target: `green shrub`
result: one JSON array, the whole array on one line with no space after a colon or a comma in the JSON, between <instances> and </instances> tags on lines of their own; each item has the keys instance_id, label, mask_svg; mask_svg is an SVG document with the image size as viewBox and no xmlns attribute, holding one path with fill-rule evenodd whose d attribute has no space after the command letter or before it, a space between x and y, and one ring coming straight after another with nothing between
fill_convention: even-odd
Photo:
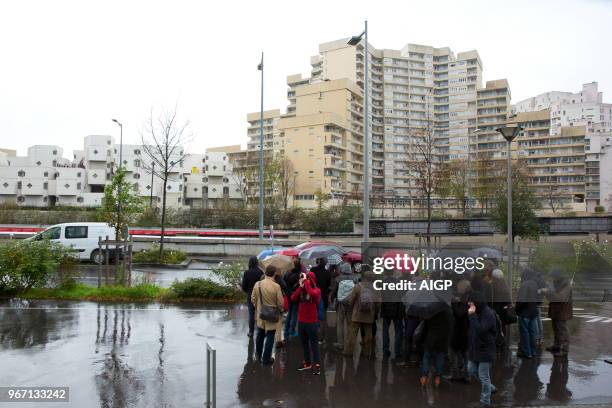
<instances>
[{"instance_id":1,"label":"green shrub","mask_svg":"<svg viewBox=\"0 0 612 408\"><path fill-rule=\"evenodd\" d=\"M67 255L67 251L58 244L52 243L48 241L20 241L11 240L0 243L0 292L19 292L34 287L40 287L44 286L52 275L56 273L61 263Z\"/></svg>"},{"instance_id":2,"label":"green shrub","mask_svg":"<svg viewBox=\"0 0 612 408\"><path fill-rule=\"evenodd\" d=\"M213 267L212 270L213 274L220 279L220 281L226 286L238 290L241 288L242 278L243 272L245 268L244 264L240 263L226 263L220 262L217 266Z\"/></svg>"},{"instance_id":3,"label":"green shrub","mask_svg":"<svg viewBox=\"0 0 612 408\"><path fill-rule=\"evenodd\" d=\"M600 214L605 212L605 208L603 206L599 205L597 206L596 206L594 210L596 211L594 212Z\"/></svg>"},{"instance_id":4,"label":"green shrub","mask_svg":"<svg viewBox=\"0 0 612 408\"><path fill-rule=\"evenodd\" d=\"M172 296L178 299L192 299L201 298L213 300L229 300L236 297L236 291L230 288L221 285L208 279L200 278L189 278L183 281L175 281L171 286L170 291Z\"/></svg>"},{"instance_id":5,"label":"green shrub","mask_svg":"<svg viewBox=\"0 0 612 408\"><path fill-rule=\"evenodd\" d=\"M168 249L164 249L162 256L160 257L159 245L155 243L148 249L136 252L132 255L132 262L135 263L167 264L181 264L187 257L185 253L179 250Z\"/></svg>"},{"instance_id":6,"label":"green shrub","mask_svg":"<svg viewBox=\"0 0 612 408\"><path fill-rule=\"evenodd\" d=\"M157 213L156 209L151 207L147 207L138 218L135 225L142 227L156 227L160 225L160 220Z\"/></svg>"}]
</instances>

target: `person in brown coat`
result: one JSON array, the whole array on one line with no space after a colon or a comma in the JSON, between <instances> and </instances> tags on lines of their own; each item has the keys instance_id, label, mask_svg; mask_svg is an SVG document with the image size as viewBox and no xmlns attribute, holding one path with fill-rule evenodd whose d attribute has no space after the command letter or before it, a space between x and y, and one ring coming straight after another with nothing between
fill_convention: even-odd
<instances>
[{"instance_id":1,"label":"person in brown coat","mask_svg":"<svg viewBox=\"0 0 612 408\"><path fill-rule=\"evenodd\" d=\"M357 335L362 328L364 335L363 340L362 355L369 358L372 354L373 332L373 325L380 308L380 293L373 288L373 282L376 275L369 271L363 274L363 280L354 286L349 298L349 308L351 311L351 322L343 354L352 355L354 350Z\"/></svg>"},{"instance_id":2,"label":"person in brown coat","mask_svg":"<svg viewBox=\"0 0 612 408\"><path fill-rule=\"evenodd\" d=\"M558 357L566 356L569 350L569 334L567 322L573 318L572 290L570 280L563 276L559 270L554 270L550 273L553 280L553 285L552 290L548 289L546 291L549 302L548 316L551 320L554 334L554 342L552 346L545 348Z\"/></svg>"},{"instance_id":3,"label":"person in brown coat","mask_svg":"<svg viewBox=\"0 0 612 408\"><path fill-rule=\"evenodd\" d=\"M251 300L256 309L256 317L257 331L255 343L256 343L256 357L261 360L263 364L272 364L275 360L271 357L275 336L276 330L280 330L282 326L280 315L283 309L283 296L281 287L275 280L276 268L270 264L265 271L265 278L257 282L254 286L252 291ZM275 322L266 321L261 318L261 313L263 305L277 308L279 319Z\"/></svg>"}]
</instances>

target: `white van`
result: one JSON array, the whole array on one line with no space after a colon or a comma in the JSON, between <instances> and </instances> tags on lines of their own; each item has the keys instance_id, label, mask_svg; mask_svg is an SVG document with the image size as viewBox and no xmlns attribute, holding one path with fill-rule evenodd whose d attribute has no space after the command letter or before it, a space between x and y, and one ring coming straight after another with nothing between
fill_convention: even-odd
<instances>
[{"instance_id":1,"label":"white van","mask_svg":"<svg viewBox=\"0 0 612 408\"><path fill-rule=\"evenodd\" d=\"M80 260L90 260L95 263L100 263L104 262L104 254L99 252L98 242L99 238L106 239L107 235L110 240L115 240L116 237L114 228L105 223L84 222L80 223L66 223L54 225L27 239L34 240L48 239L54 242L58 242L65 247L74 249ZM110 259L114 259L114 250L109 251Z\"/></svg>"}]
</instances>

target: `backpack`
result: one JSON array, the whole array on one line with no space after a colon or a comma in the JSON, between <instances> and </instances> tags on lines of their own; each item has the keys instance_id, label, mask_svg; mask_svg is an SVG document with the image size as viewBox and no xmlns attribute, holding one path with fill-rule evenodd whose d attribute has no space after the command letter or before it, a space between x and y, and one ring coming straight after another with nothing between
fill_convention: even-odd
<instances>
[{"instance_id":1,"label":"backpack","mask_svg":"<svg viewBox=\"0 0 612 408\"><path fill-rule=\"evenodd\" d=\"M372 289L362 286L359 296L359 309L358 309L360 313L371 313L374 309L374 294Z\"/></svg>"},{"instance_id":2,"label":"backpack","mask_svg":"<svg viewBox=\"0 0 612 408\"><path fill-rule=\"evenodd\" d=\"M346 279L339 282L337 297L337 298L340 303L346 304L352 291L355 284L353 280L351 279Z\"/></svg>"}]
</instances>

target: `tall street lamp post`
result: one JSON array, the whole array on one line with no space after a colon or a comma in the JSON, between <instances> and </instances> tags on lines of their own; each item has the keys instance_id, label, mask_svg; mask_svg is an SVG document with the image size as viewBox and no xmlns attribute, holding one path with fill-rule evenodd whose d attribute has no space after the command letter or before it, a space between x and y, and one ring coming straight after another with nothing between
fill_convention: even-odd
<instances>
[{"instance_id":1,"label":"tall street lamp post","mask_svg":"<svg viewBox=\"0 0 612 408\"><path fill-rule=\"evenodd\" d=\"M261 56L261 61L258 65L258 70L261 71L261 89L260 112L260 133L259 166L259 240L263 239L264 217L264 150L263 146L264 142L264 119L263 112L264 90L264 55L262 51Z\"/></svg>"},{"instance_id":2,"label":"tall street lamp post","mask_svg":"<svg viewBox=\"0 0 612 408\"><path fill-rule=\"evenodd\" d=\"M121 226L121 192L122 194L121 187L122 183L119 183L117 190L117 208L118 212L117 216L118 220L117 224ZM119 161L119 168L120 170L123 164L122 157L122 123L115 119L111 120L118 125L120 129L120 138ZM115 231L116 236L115 239L120 239L119 235L120 231ZM123 231L120 232L123 233Z\"/></svg>"},{"instance_id":3,"label":"tall street lamp post","mask_svg":"<svg viewBox=\"0 0 612 408\"><path fill-rule=\"evenodd\" d=\"M119 159L119 168L121 168L123 164L122 157L122 123L120 122L116 119L112 119L112 121L116 123L120 128L120 140Z\"/></svg>"},{"instance_id":4,"label":"tall street lamp post","mask_svg":"<svg viewBox=\"0 0 612 408\"><path fill-rule=\"evenodd\" d=\"M367 242L369 239L369 220L370 216L369 211L370 176L369 172L370 162L369 153L370 149L368 124L369 118L368 106L369 102L369 96L368 84L369 70L368 31L367 19L364 23L364 30L360 35L351 37L351 38L348 42L349 45L355 46L360 43L362 38L364 39L364 111L364 161L363 204L363 243Z\"/></svg>"},{"instance_id":5,"label":"tall street lamp post","mask_svg":"<svg viewBox=\"0 0 612 408\"><path fill-rule=\"evenodd\" d=\"M503 126L495 130L501 134L507 142L507 183L508 187L507 200L507 232L508 268L508 286L510 289L510 295L512 292L512 286L513 278L512 274L513 260L513 242L512 219L512 172L511 149L511 143L523 129L518 124L515 126Z\"/></svg>"}]
</instances>

